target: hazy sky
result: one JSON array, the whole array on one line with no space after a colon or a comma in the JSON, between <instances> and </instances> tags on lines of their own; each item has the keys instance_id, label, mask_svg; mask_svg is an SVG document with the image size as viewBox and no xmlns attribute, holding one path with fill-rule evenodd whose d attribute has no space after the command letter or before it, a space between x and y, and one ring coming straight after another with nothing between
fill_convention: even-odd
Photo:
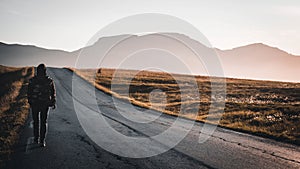
<instances>
[{"instance_id":1,"label":"hazy sky","mask_svg":"<svg viewBox=\"0 0 300 169\"><path fill-rule=\"evenodd\" d=\"M1 23L0 32L0 41L8 43L12 43L31 44L43 47L67 50L72 51L84 46L91 37L100 29L110 23L123 17L143 13L157 13L168 14L182 19L192 24L196 27L206 36L213 46L222 49L227 49L252 43L261 42L273 46L278 47L290 53L300 55L300 0L149 0L96 0L92 1L76 0L42 0L0 0L0 19Z\"/></svg>"}]
</instances>

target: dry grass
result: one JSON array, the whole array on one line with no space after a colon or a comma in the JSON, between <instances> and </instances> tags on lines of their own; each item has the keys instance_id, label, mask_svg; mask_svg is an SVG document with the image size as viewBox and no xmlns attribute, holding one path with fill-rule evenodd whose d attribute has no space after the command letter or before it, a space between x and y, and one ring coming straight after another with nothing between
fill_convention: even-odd
<instances>
[{"instance_id":1,"label":"dry grass","mask_svg":"<svg viewBox=\"0 0 300 169\"><path fill-rule=\"evenodd\" d=\"M218 104L213 106L213 113L207 114L211 105L211 101L215 96L211 97L211 83L216 83L208 77L179 75L156 72L121 70L114 79L113 91L111 91L111 82L115 70L111 69L106 69L92 70L87 69L74 71L80 76L95 85L99 89L118 98L128 100L135 105L147 108L151 108L168 114L177 115L198 120L199 121L215 124L232 129L269 137L282 141L291 142L296 144L300 144L300 83L292 83L265 81L247 80L226 78L226 99L224 113L220 114L221 107ZM193 101L186 101L185 97L195 97L194 93L189 92L189 83L192 78L196 78L200 95L200 99ZM159 95L152 95L151 91L158 89L165 92L165 96ZM188 84L180 89L174 77L182 84ZM166 104L161 104L161 97L167 97ZM180 108L184 108L184 114L179 114ZM129 97L125 88L129 85ZM134 74L136 74L133 79L128 79ZM220 123L218 123L218 118L221 118ZM195 112L198 116L194 116Z\"/></svg>"},{"instance_id":2,"label":"dry grass","mask_svg":"<svg viewBox=\"0 0 300 169\"><path fill-rule=\"evenodd\" d=\"M32 76L34 72L32 67L18 68L0 66L0 80L1 78L0 84L1 88L0 89L0 168L4 163L4 162L8 160L10 155L12 151L12 147L17 141L20 128L25 122L27 118L28 114L29 105L28 105L26 96L27 86L28 79Z\"/></svg>"}]
</instances>

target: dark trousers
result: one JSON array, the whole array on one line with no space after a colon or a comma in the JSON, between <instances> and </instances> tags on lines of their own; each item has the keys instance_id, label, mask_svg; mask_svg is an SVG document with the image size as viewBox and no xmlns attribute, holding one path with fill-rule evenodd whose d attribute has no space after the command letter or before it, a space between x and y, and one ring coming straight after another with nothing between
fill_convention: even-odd
<instances>
[{"instance_id":1,"label":"dark trousers","mask_svg":"<svg viewBox=\"0 0 300 169\"><path fill-rule=\"evenodd\" d=\"M37 140L39 137L41 142L45 140L46 135L47 131L47 123L48 113L49 107L45 105L33 105L31 106L32 110L33 124L34 129L33 130L34 134L34 138Z\"/></svg>"}]
</instances>

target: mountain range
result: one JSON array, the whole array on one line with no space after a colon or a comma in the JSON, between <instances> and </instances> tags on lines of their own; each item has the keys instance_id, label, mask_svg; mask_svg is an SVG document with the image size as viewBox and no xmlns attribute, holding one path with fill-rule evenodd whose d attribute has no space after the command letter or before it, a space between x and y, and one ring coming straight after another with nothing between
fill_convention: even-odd
<instances>
[{"instance_id":1,"label":"mountain range","mask_svg":"<svg viewBox=\"0 0 300 169\"><path fill-rule=\"evenodd\" d=\"M139 36L135 35L122 35L99 38L96 42L89 46L70 52L59 50L46 49L30 45L10 44L0 43L0 64L10 66L35 66L40 63L44 63L48 66L57 67L78 67L80 62L80 67L109 67L114 68L119 67L121 61L128 60L129 63L121 62L127 66L121 68L135 69L139 69L146 65L154 67L156 65L159 67L174 67L168 71L178 73L186 73L183 68L179 68L179 61L184 60L185 65L192 68L192 74L201 74L208 75L202 60L202 65L197 62L193 56L193 52L185 49L182 44L188 44L193 50L206 56L212 51L217 54L226 77L230 77L248 79L271 80L293 82L300 82L300 56L293 55L277 48L260 43L256 43L227 50L222 50L215 48L210 48L195 40L183 34L171 33L163 33L161 34L151 34ZM168 52L161 50L139 50L149 46L152 49L161 48L172 52ZM177 61L173 58L177 57ZM172 37L171 39L165 37Z\"/></svg>"}]
</instances>

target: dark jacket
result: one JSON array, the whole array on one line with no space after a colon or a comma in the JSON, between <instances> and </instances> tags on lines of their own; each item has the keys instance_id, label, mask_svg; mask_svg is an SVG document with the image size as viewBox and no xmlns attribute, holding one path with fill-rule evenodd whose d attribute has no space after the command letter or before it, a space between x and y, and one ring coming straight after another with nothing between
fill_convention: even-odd
<instances>
[{"instance_id":1,"label":"dark jacket","mask_svg":"<svg viewBox=\"0 0 300 169\"><path fill-rule=\"evenodd\" d=\"M52 79L50 77L46 76L36 76L32 78L31 78L29 82L27 95L28 97L28 101L31 106L34 105L41 105L54 106L56 102L56 97L54 83Z\"/></svg>"}]
</instances>

